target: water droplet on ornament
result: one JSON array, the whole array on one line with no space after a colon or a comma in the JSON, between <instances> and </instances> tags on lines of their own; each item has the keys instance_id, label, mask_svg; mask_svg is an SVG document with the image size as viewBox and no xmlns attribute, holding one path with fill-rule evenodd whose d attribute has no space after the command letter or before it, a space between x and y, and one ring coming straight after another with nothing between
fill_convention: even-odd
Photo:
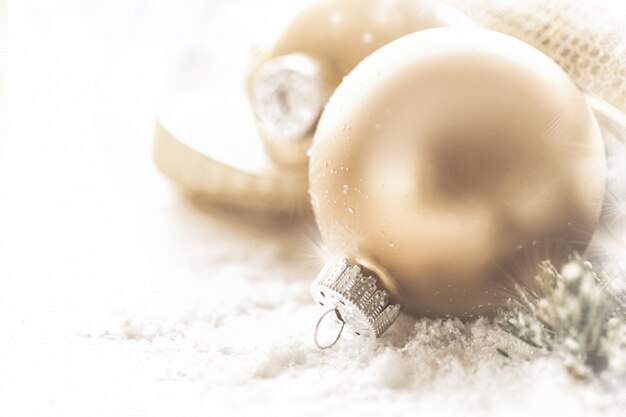
<instances>
[{"instance_id":1,"label":"water droplet on ornament","mask_svg":"<svg viewBox=\"0 0 626 417\"><path fill-rule=\"evenodd\" d=\"M343 188L343 193L346 194L347 194L349 189L348 185L345 185L344 183Z\"/></svg>"},{"instance_id":2,"label":"water droplet on ornament","mask_svg":"<svg viewBox=\"0 0 626 417\"><path fill-rule=\"evenodd\" d=\"M395 243L391 241L389 241L388 244L389 247L393 248L395 247Z\"/></svg>"},{"instance_id":3,"label":"water droplet on ornament","mask_svg":"<svg viewBox=\"0 0 626 417\"><path fill-rule=\"evenodd\" d=\"M354 210L350 207L348 207L347 210L349 213L354 213Z\"/></svg>"}]
</instances>

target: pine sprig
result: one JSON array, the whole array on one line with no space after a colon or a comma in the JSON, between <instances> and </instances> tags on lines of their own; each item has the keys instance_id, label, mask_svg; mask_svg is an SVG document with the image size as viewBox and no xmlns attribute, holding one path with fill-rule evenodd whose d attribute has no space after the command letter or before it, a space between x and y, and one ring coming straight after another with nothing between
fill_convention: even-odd
<instances>
[{"instance_id":1,"label":"pine sprig","mask_svg":"<svg viewBox=\"0 0 626 417\"><path fill-rule=\"evenodd\" d=\"M536 278L536 288L532 289L516 285L516 296L508 300L507 309L500 310L498 324L503 330L532 346L550 351L556 351L572 359L572 363L583 364L596 373L600 373L610 368L626 376L626 309L623 296L613 289L607 276L595 274L591 265L575 253L559 272L548 260L540 264L540 271ZM577 373L582 374L579 368Z\"/></svg>"}]
</instances>

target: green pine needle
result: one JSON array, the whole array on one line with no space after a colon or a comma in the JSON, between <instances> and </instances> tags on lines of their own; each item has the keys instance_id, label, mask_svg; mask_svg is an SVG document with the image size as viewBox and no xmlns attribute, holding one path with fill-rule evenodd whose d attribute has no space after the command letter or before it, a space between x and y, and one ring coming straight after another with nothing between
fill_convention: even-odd
<instances>
[{"instance_id":1,"label":"green pine needle","mask_svg":"<svg viewBox=\"0 0 626 417\"><path fill-rule=\"evenodd\" d=\"M595 373L600 373L610 369L626 376L626 307L623 295L613 290L607 277L597 275L590 264L575 253L559 272L548 260L540 264L540 271L536 278L537 289L533 290L516 285L516 298L509 299L506 309L500 310L498 324L503 330L530 345L539 348L564 354L587 366Z\"/></svg>"}]
</instances>

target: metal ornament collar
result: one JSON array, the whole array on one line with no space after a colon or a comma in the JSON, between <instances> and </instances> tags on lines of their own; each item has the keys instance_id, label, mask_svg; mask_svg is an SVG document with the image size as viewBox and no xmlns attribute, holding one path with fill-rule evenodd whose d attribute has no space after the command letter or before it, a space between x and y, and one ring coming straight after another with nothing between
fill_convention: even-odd
<instances>
[{"instance_id":1,"label":"metal ornament collar","mask_svg":"<svg viewBox=\"0 0 626 417\"><path fill-rule=\"evenodd\" d=\"M356 335L380 337L389 327L399 314L400 304L390 304L388 290L377 288L378 280L375 276L364 273L362 266L345 258L341 258L327 264L314 281L311 287L311 293L316 302L328 309L319 320L315 330L315 344L322 349L330 347L337 342L345 325L353 331ZM337 318L342 324L339 334L334 342L328 346L323 347L318 343L317 334L320 323L324 317L332 311L336 313Z\"/></svg>"}]
</instances>

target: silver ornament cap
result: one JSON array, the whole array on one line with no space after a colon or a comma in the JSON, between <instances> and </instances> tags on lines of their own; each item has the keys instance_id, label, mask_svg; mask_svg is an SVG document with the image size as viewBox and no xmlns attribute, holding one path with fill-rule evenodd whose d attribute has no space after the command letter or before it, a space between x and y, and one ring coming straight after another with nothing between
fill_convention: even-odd
<instances>
[{"instance_id":1,"label":"silver ornament cap","mask_svg":"<svg viewBox=\"0 0 626 417\"><path fill-rule=\"evenodd\" d=\"M314 126L321 112L327 98L321 67L314 59L303 54L294 54L275 58L262 65L258 70L254 78L253 93L255 115L260 126L265 133L280 140L293 141L302 139Z\"/></svg>"},{"instance_id":2,"label":"silver ornament cap","mask_svg":"<svg viewBox=\"0 0 626 417\"><path fill-rule=\"evenodd\" d=\"M340 336L341 332L333 343L327 346L320 346L317 340L317 329L322 319L329 313L334 311L338 320L342 323L342 331L345 324L357 335L380 337L389 327L400 313L400 304L391 304L389 294L387 290L379 288L379 280L375 274L366 271L358 262L352 262L345 258L340 258L327 264L317 277L311 286L311 293L316 302L329 310L321 317L316 328L315 341L317 346L323 349L334 345Z\"/></svg>"},{"instance_id":3,"label":"silver ornament cap","mask_svg":"<svg viewBox=\"0 0 626 417\"><path fill-rule=\"evenodd\" d=\"M324 62L305 54L291 54L273 58L261 65L255 72L251 79L250 96L253 111L260 136L270 157L276 162L282 165L294 165L306 163L308 159L306 152L310 146L311 138L323 109L335 86L334 73Z\"/></svg>"}]
</instances>

